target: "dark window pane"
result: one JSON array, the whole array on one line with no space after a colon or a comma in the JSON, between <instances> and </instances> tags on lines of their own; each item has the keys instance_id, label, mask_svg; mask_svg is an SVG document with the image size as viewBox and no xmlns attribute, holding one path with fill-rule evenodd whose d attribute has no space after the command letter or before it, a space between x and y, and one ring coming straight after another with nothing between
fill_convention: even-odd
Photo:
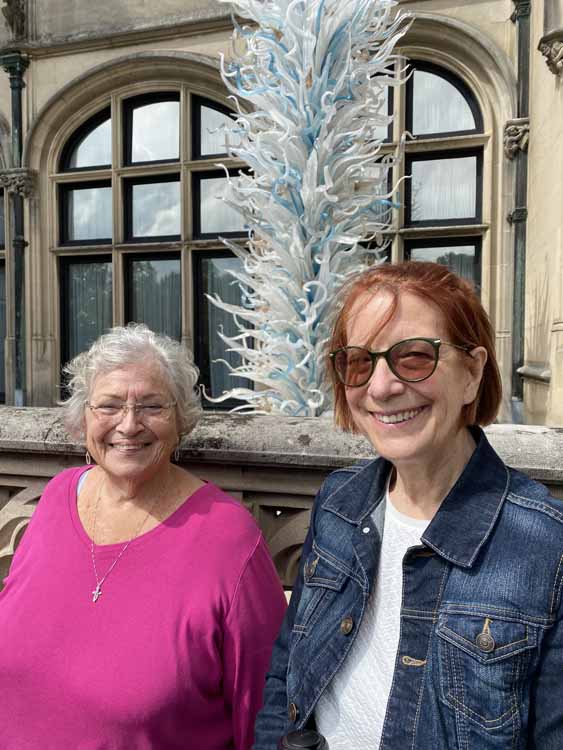
<instances>
[{"instance_id":1,"label":"dark window pane","mask_svg":"<svg viewBox=\"0 0 563 750\"><path fill-rule=\"evenodd\" d=\"M204 156L214 154L226 153L226 129L232 128L233 124L233 119L223 112L213 108L202 105L200 109L200 156ZM238 141L229 134L229 141L231 145L235 145Z\"/></svg>"},{"instance_id":2,"label":"dark window pane","mask_svg":"<svg viewBox=\"0 0 563 750\"><path fill-rule=\"evenodd\" d=\"M426 261L441 263L460 276L474 283L477 289L480 290L481 260L481 241L480 237L472 238L459 238L414 240L405 241L405 260Z\"/></svg>"},{"instance_id":3,"label":"dark window pane","mask_svg":"<svg viewBox=\"0 0 563 750\"><path fill-rule=\"evenodd\" d=\"M410 195L410 204L407 208L411 222L426 221L441 221L475 219L477 215L477 193L478 161L477 156L462 156L453 158L412 159L410 163L411 184L407 190Z\"/></svg>"},{"instance_id":4,"label":"dark window pane","mask_svg":"<svg viewBox=\"0 0 563 750\"><path fill-rule=\"evenodd\" d=\"M112 144L111 107L107 107L99 112L74 131L67 141L62 151L60 166L60 171L80 169L87 169L95 167L110 167L112 162Z\"/></svg>"},{"instance_id":5,"label":"dark window pane","mask_svg":"<svg viewBox=\"0 0 563 750\"><path fill-rule=\"evenodd\" d=\"M200 205L195 207L199 212L199 234L211 234L244 233L244 227L243 217L233 208L225 203L221 197L224 193L227 182L226 177L205 177L200 179L199 186L199 193ZM193 195L198 195L196 190Z\"/></svg>"},{"instance_id":6,"label":"dark window pane","mask_svg":"<svg viewBox=\"0 0 563 750\"><path fill-rule=\"evenodd\" d=\"M165 181L141 183L131 183L129 187L132 204L132 223L128 232L130 238L179 236L181 232L181 217L180 184L179 179L172 181Z\"/></svg>"},{"instance_id":7,"label":"dark window pane","mask_svg":"<svg viewBox=\"0 0 563 750\"><path fill-rule=\"evenodd\" d=\"M475 281L474 274L476 247L469 245L465 246L439 247L427 247L421 248L413 247L410 252L410 259L417 261L431 261L445 265L451 270L457 274L471 281Z\"/></svg>"},{"instance_id":8,"label":"dark window pane","mask_svg":"<svg viewBox=\"0 0 563 750\"><path fill-rule=\"evenodd\" d=\"M446 78L426 70L415 70L411 84L412 88L412 133L419 136L427 134L475 130L477 126L472 110L464 94Z\"/></svg>"},{"instance_id":9,"label":"dark window pane","mask_svg":"<svg viewBox=\"0 0 563 750\"><path fill-rule=\"evenodd\" d=\"M179 122L180 118L179 101L162 101L152 102L136 106L132 109L131 136L131 152L130 159L131 163L179 159Z\"/></svg>"},{"instance_id":10,"label":"dark window pane","mask_svg":"<svg viewBox=\"0 0 563 750\"><path fill-rule=\"evenodd\" d=\"M62 311L63 357L66 362L86 349L106 330L112 325L112 263L104 260L89 262L65 261L63 266L62 293L61 305Z\"/></svg>"},{"instance_id":11,"label":"dark window pane","mask_svg":"<svg viewBox=\"0 0 563 750\"><path fill-rule=\"evenodd\" d=\"M129 267L127 297L128 301L128 321L132 321L144 323L154 331L165 334L180 341L181 335L181 278L180 257L172 258L136 258L130 260Z\"/></svg>"},{"instance_id":12,"label":"dark window pane","mask_svg":"<svg viewBox=\"0 0 563 750\"><path fill-rule=\"evenodd\" d=\"M0 248L5 248L5 229L6 231L5 222L5 203L4 192L0 189Z\"/></svg>"},{"instance_id":13,"label":"dark window pane","mask_svg":"<svg viewBox=\"0 0 563 750\"><path fill-rule=\"evenodd\" d=\"M94 186L70 188L63 186L62 198L64 202L63 211L65 225L63 227L63 240L72 242L105 239L110 240L112 236L112 191L110 186Z\"/></svg>"},{"instance_id":14,"label":"dark window pane","mask_svg":"<svg viewBox=\"0 0 563 750\"><path fill-rule=\"evenodd\" d=\"M84 133L82 137L76 144L68 156L67 168L81 168L105 165L111 165L112 159L112 148L111 119L107 119L106 121L96 126L94 129Z\"/></svg>"},{"instance_id":15,"label":"dark window pane","mask_svg":"<svg viewBox=\"0 0 563 750\"><path fill-rule=\"evenodd\" d=\"M196 353L201 371L201 380L210 396L216 397L233 388L239 387L252 388L252 384L245 379L230 376L229 369L224 363L216 360L225 360L234 368L241 363L240 355L229 351L219 335L220 330L227 336L235 336L239 333L232 315L223 311L208 301L205 295L218 295L222 301L235 305L241 305L241 291L237 283L229 273L229 270L241 270L243 264L238 258L231 256L214 257L207 256L197 258L197 277L198 297L196 301L196 318L197 328ZM232 402L223 407L231 407L236 404Z\"/></svg>"},{"instance_id":16,"label":"dark window pane","mask_svg":"<svg viewBox=\"0 0 563 750\"><path fill-rule=\"evenodd\" d=\"M5 264L2 260L0 263L0 402L5 403L5 347L6 325L6 304L5 285L6 281L5 270Z\"/></svg>"}]
</instances>

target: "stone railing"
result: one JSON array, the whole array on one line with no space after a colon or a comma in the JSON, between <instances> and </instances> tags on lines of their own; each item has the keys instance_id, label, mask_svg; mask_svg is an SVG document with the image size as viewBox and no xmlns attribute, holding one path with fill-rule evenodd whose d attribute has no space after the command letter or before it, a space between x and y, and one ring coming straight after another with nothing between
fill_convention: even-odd
<instances>
[{"instance_id":1,"label":"stone railing","mask_svg":"<svg viewBox=\"0 0 563 750\"><path fill-rule=\"evenodd\" d=\"M302 545L306 534L312 500L325 475L333 469L374 455L365 439L335 431L330 420L240 416L214 413L205 416L196 430L183 441L181 463L199 476L213 481L242 501L254 515L264 532L284 586L289 587L294 579ZM46 482L61 469L84 462L84 449L69 438L63 426L60 409L0 407L0 576L6 575L14 551L27 525ZM549 486L553 494L563 499L563 429L516 425L494 425L486 431L495 448L506 462Z\"/></svg>"}]
</instances>

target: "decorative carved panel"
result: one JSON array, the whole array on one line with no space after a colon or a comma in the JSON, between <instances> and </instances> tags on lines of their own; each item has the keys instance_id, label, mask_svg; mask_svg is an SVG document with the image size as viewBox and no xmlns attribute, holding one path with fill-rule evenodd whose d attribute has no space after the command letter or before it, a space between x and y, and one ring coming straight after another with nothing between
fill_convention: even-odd
<instances>
[{"instance_id":1,"label":"decorative carved panel","mask_svg":"<svg viewBox=\"0 0 563 750\"><path fill-rule=\"evenodd\" d=\"M22 537L45 485L46 481L28 480L24 477L13 477L1 476L0 481L0 581L4 580L8 572L14 552Z\"/></svg>"},{"instance_id":2,"label":"decorative carved panel","mask_svg":"<svg viewBox=\"0 0 563 750\"><path fill-rule=\"evenodd\" d=\"M36 179L36 173L32 170L21 168L10 168L12 169L0 170L0 187L4 188L7 192L20 195L25 198L31 197L35 191Z\"/></svg>"},{"instance_id":3,"label":"decorative carved panel","mask_svg":"<svg viewBox=\"0 0 563 750\"><path fill-rule=\"evenodd\" d=\"M2 14L5 20L5 25L11 30L13 40L19 40L25 38L27 30L25 7L25 0L3 0Z\"/></svg>"},{"instance_id":4,"label":"decorative carved panel","mask_svg":"<svg viewBox=\"0 0 563 750\"><path fill-rule=\"evenodd\" d=\"M524 152L528 150L529 136L529 122L528 118L518 118L507 122L504 129L504 150L506 157L512 160L520 151Z\"/></svg>"},{"instance_id":5,"label":"decorative carved panel","mask_svg":"<svg viewBox=\"0 0 563 750\"><path fill-rule=\"evenodd\" d=\"M563 75L563 39L560 38L544 39L539 42L539 49L546 59L546 63L551 72L557 75Z\"/></svg>"}]
</instances>

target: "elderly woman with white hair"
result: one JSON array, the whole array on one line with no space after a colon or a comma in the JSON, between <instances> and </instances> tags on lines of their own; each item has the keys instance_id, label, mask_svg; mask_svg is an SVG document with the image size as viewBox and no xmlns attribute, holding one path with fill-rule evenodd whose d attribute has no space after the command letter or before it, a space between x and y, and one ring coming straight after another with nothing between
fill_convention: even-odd
<instances>
[{"instance_id":1,"label":"elderly woman with white hair","mask_svg":"<svg viewBox=\"0 0 563 750\"><path fill-rule=\"evenodd\" d=\"M197 370L187 349L139 324L110 330L67 366L69 398L63 405L70 433L86 439L87 465L65 470L49 482L17 551L0 598L0 743L1 750L62 750L66 748L90 750L246 750L252 745L254 720L260 705L272 645L284 614L285 598L262 534L248 512L232 497L171 462L182 435L194 429L201 412L196 384Z\"/></svg>"}]
</instances>

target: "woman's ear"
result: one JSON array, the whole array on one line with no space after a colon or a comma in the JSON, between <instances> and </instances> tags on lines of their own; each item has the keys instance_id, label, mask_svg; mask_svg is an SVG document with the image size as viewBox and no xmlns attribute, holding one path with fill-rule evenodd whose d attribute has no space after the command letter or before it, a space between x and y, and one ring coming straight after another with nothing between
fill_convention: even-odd
<instances>
[{"instance_id":1,"label":"woman's ear","mask_svg":"<svg viewBox=\"0 0 563 750\"><path fill-rule=\"evenodd\" d=\"M480 384L482 380L484 368L488 357L487 351L484 347L480 346L471 350L465 359L465 363L467 370L467 377L464 398L464 404L471 404L476 398L478 394Z\"/></svg>"}]
</instances>

